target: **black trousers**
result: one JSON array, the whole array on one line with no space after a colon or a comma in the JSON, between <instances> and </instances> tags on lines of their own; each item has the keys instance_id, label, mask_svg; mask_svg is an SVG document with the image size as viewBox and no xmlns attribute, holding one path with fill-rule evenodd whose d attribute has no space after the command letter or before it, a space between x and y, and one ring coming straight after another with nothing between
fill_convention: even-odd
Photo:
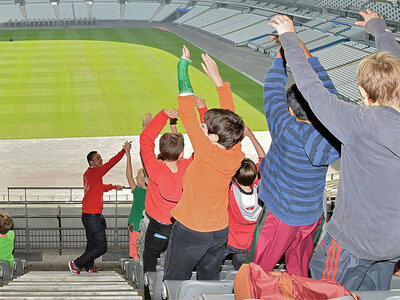
<instances>
[{"instance_id":1,"label":"black trousers","mask_svg":"<svg viewBox=\"0 0 400 300\"><path fill-rule=\"evenodd\" d=\"M82 213L82 222L84 226L86 234L87 242L85 251L79 258L75 259L74 263L77 268L84 268L88 270L92 269L94 264L94 260L102 255L107 252L106 227L106 222L104 216L101 214L90 214Z\"/></svg>"},{"instance_id":2,"label":"black trousers","mask_svg":"<svg viewBox=\"0 0 400 300\"><path fill-rule=\"evenodd\" d=\"M157 260L162 252L164 252L167 248L172 228L172 224L163 224L158 222L149 216L148 216L150 221L147 229L145 239L145 243L143 255L143 264L144 272L155 272L156 270Z\"/></svg>"},{"instance_id":3,"label":"black trousers","mask_svg":"<svg viewBox=\"0 0 400 300\"><path fill-rule=\"evenodd\" d=\"M170 242L168 246L164 269L164 280L188 280L191 276L192 272L196 267L198 280L219 280L220 270L222 262L224 258L225 250L225 245L228 235L228 227L218 231L208 232L200 232L189 229L177 221L173 226L171 234Z\"/></svg>"}]
</instances>

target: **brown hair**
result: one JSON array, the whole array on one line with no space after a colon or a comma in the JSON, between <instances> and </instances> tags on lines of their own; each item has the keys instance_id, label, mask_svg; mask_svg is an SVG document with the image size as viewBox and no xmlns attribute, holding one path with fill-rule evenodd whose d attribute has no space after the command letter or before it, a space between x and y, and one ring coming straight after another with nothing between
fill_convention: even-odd
<instances>
[{"instance_id":1,"label":"brown hair","mask_svg":"<svg viewBox=\"0 0 400 300\"><path fill-rule=\"evenodd\" d=\"M216 134L218 137L218 143L223 146L228 150L243 139L244 123L241 117L232 111L228 109L215 108L207 111L204 116L204 122L207 126L208 134Z\"/></svg>"},{"instance_id":2,"label":"brown hair","mask_svg":"<svg viewBox=\"0 0 400 300\"><path fill-rule=\"evenodd\" d=\"M159 146L160 154L162 155L163 159L163 160L170 161L174 161L178 160L181 153L183 152L184 148L184 139L182 134L180 133L175 133L167 132L162 135L159 142Z\"/></svg>"},{"instance_id":3,"label":"brown hair","mask_svg":"<svg viewBox=\"0 0 400 300\"><path fill-rule=\"evenodd\" d=\"M390 106L394 108L400 108L400 61L394 56L388 52L381 52L370 55L362 60L357 70L356 75L357 83L367 92L369 100L374 103L376 102L382 106Z\"/></svg>"},{"instance_id":4,"label":"brown hair","mask_svg":"<svg viewBox=\"0 0 400 300\"><path fill-rule=\"evenodd\" d=\"M5 234L10 230L14 227L13 218L8 213L2 212L0 214L0 234Z\"/></svg>"},{"instance_id":5,"label":"brown hair","mask_svg":"<svg viewBox=\"0 0 400 300\"><path fill-rule=\"evenodd\" d=\"M252 160L248 158L244 158L241 163L240 167L237 171L234 176L238 183L244 186L251 186L254 182L257 176L257 167L256 165Z\"/></svg>"}]
</instances>

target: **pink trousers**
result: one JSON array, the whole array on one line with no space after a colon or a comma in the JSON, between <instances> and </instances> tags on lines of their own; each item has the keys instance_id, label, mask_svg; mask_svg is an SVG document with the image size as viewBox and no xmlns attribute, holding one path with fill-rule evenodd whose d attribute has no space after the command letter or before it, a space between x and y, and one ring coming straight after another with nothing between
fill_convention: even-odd
<instances>
[{"instance_id":1,"label":"pink trousers","mask_svg":"<svg viewBox=\"0 0 400 300\"><path fill-rule=\"evenodd\" d=\"M254 262L262 267L265 272L270 272L276 265L284 253L285 255L287 273L305 277L308 277L309 263L313 250L313 239L316 229L321 222L321 218L315 224L300 226L292 226L282 222L269 211L266 218L256 245L254 257Z\"/></svg>"}]
</instances>

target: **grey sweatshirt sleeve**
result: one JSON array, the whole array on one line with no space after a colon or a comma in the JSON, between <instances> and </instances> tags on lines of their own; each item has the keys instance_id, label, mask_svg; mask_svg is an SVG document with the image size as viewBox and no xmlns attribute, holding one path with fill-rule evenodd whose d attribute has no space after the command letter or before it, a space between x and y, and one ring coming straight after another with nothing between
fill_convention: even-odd
<instances>
[{"instance_id":1,"label":"grey sweatshirt sleeve","mask_svg":"<svg viewBox=\"0 0 400 300\"><path fill-rule=\"evenodd\" d=\"M369 20L366 24L366 28L375 38L378 50L379 51L387 51L395 56L400 59L400 44L396 41L395 37L392 32L388 29L384 19L380 18L376 18Z\"/></svg>"},{"instance_id":2,"label":"grey sweatshirt sleeve","mask_svg":"<svg viewBox=\"0 0 400 300\"><path fill-rule=\"evenodd\" d=\"M362 115L362 107L358 105L353 105L340 100L337 96L331 93L324 87L322 82L317 75L308 62L300 45L296 34L292 32L288 32L280 35L280 40L285 52L285 57L290 67L295 81L299 89L309 104L313 112L323 125L339 140L344 144L349 144L354 141L353 137L359 133L361 129L363 120Z\"/></svg>"}]
</instances>

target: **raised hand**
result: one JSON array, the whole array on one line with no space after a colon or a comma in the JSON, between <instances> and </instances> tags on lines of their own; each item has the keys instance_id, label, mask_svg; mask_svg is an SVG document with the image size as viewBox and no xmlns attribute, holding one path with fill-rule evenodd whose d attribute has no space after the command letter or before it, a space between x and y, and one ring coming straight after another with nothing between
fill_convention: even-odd
<instances>
[{"instance_id":1,"label":"raised hand","mask_svg":"<svg viewBox=\"0 0 400 300\"><path fill-rule=\"evenodd\" d=\"M206 107L206 104L204 99L196 95L194 95L194 99L195 105L198 109Z\"/></svg>"},{"instance_id":2,"label":"raised hand","mask_svg":"<svg viewBox=\"0 0 400 300\"><path fill-rule=\"evenodd\" d=\"M178 118L179 114L178 110L177 110L173 108L168 110L165 109L163 110L166 116L170 118L171 119L173 119Z\"/></svg>"},{"instance_id":3,"label":"raised hand","mask_svg":"<svg viewBox=\"0 0 400 300\"><path fill-rule=\"evenodd\" d=\"M183 44L182 51L182 57L188 59L190 59L190 52L188 48L184 45Z\"/></svg>"},{"instance_id":4,"label":"raised hand","mask_svg":"<svg viewBox=\"0 0 400 300\"><path fill-rule=\"evenodd\" d=\"M277 15L270 20L272 21L268 23L268 25L274 27L275 29L278 33L280 35L287 32L295 32L293 21L287 16L285 15Z\"/></svg>"},{"instance_id":5,"label":"raised hand","mask_svg":"<svg viewBox=\"0 0 400 300\"><path fill-rule=\"evenodd\" d=\"M379 16L378 13L375 12L370 9L365 10L367 11L362 11L358 13L363 17L364 21L356 21L355 23L356 25L365 27L366 23L370 20L376 18L383 18Z\"/></svg>"},{"instance_id":6,"label":"raised hand","mask_svg":"<svg viewBox=\"0 0 400 300\"><path fill-rule=\"evenodd\" d=\"M125 152L126 153L128 154L129 153L131 149L131 145L132 141L126 141L123 146L123 148Z\"/></svg>"},{"instance_id":7,"label":"raised hand","mask_svg":"<svg viewBox=\"0 0 400 300\"><path fill-rule=\"evenodd\" d=\"M144 116L145 117L141 116L142 122L142 131L147 127L153 118L152 114L148 113Z\"/></svg>"},{"instance_id":8,"label":"raised hand","mask_svg":"<svg viewBox=\"0 0 400 300\"><path fill-rule=\"evenodd\" d=\"M219 73L219 71L218 67L216 63L209 55L210 54L204 54L204 53L201 55L204 63L200 63L205 73L212 79L216 86L223 86L224 84L222 79Z\"/></svg>"}]
</instances>

